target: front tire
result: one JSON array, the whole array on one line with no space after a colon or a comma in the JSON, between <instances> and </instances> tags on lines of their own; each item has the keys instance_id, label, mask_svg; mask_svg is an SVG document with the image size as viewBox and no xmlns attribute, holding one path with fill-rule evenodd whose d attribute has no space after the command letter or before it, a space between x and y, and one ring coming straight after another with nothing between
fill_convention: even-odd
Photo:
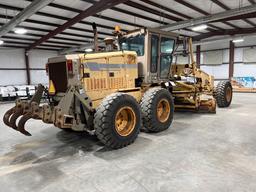
<instances>
[{"instance_id":1,"label":"front tire","mask_svg":"<svg viewBox=\"0 0 256 192\"><path fill-rule=\"evenodd\" d=\"M215 96L217 103L218 107L222 108L227 107L229 107L232 101L233 93L232 86L230 81L222 81L220 82L219 82L215 90L216 90L215 95Z\"/></svg>"},{"instance_id":2,"label":"front tire","mask_svg":"<svg viewBox=\"0 0 256 192\"><path fill-rule=\"evenodd\" d=\"M168 90L161 88L152 88L147 91L144 94L141 102L142 118L145 129L151 132L160 132L165 130L169 128L172 123L173 119L174 109L174 104L172 96Z\"/></svg>"},{"instance_id":3,"label":"front tire","mask_svg":"<svg viewBox=\"0 0 256 192\"><path fill-rule=\"evenodd\" d=\"M141 117L140 108L136 100L131 96L127 94L119 93L115 93L110 95L103 99L103 100L96 110L94 118L94 123L95 133L99 140L108 147L115 149L121 148L126 146L134 142L137 137L138 136L141 124Z\"/></svg>"}]
</instances>

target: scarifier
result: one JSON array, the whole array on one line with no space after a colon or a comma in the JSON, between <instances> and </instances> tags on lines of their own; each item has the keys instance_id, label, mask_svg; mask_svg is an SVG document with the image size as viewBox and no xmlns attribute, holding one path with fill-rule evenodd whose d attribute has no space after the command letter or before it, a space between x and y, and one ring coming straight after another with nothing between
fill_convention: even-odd
<instances>
[{"instance_id":1,"label":"scarifier","mask_svg":"<svg viewBox=\"0 0 256 192\"><path fill-rule=\"evenodd\" d=\"M123 34L117 26L115 33L117 45L113 44L114 40L106 39L108 51L82 54L65 55L49 59L46 68L49 79L49 90L40 84L33 98L29 102L17 100L15 106L6 112L3 119L5 124L26 135L31 135L24 127L27 120L32 119L39 119L46 123L53 124L57 127L66 130L85 131L96 134L100 141L107 146L116 149L129 145L136 139L141 127L150 132L158 132L168 129L172 124L174 110L187 110L215 112L216 108L216 102L214 94L220 107L226 107L230 105L232 98L232 88L230 82L222 82L214 92L213 77L198 69L193 58L192 41L185 38L183 42L188 42L188 50L184 49L183 54L190 55L192 62L185 65L180 65L172 61L176 54L176 43L181 40L176 34L148 28L139 29ZM48 104L39 105L43 94L47 94ZM194 81L186 81L189 77ZM15 121L20 117L18 125Z\"/></svg>"}]
</instances>

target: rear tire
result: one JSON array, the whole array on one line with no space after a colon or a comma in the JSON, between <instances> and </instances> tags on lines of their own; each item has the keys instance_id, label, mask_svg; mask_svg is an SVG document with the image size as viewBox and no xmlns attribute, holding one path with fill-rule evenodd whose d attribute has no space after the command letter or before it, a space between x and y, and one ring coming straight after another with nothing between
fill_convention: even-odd
<instances>
[{"instance_id":1,"label":"rear tire","mask_svg":"<svg viewBox=\"0 0 256 192\"><path fill-rule=\"evenodd\" d=\"M161 88L152 88L145 92L142 98L141 104L142 116L144 127L147 131L154 132L160 132L169 128L172 123L173 119L174 109L174 104L173 99L171 94L168 90Z\"/></svg>"},{"instance_id":2,"label":"rear tire","mask_svg":"<svg viewBox=\"0 0 256 192\"><path fill-rule=\"evenodd\" d=\"M217 103L218 107L222 108L227 107L229 107L232 101L233 91L232 86L230 81L222 81L220 82L219 82L216 88L215 96Z\"/></svg>"},{"instance_id":3,"label":"rear tire","mask_svg":"<svg viewBox=\"0 0 256 192\"><path fill-rule=\"evenodd\" d=\"M94 123L95 133L99 140L108 147L115 149L121 148L126 146L134 142L137 137L138 136L141 124L141 116L139 104L137 102L133 97L127 94L119 93L115 93L110 95L103 99L103 100L96 110L94 118Z\"/></svg>"}]
</instances>

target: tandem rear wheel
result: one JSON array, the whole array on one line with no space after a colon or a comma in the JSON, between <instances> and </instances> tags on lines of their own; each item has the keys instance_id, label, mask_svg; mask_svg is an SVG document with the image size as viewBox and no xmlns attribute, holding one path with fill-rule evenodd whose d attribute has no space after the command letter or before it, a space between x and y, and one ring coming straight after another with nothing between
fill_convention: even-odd
<instances>
[{"instance_id":1,"label":"tandem rear wheel","mask_svg":"<svg viewBox=\"0 0 256 192\"><path fill-rule=\"evenodd\" d=\"M165 89L161 88L151 88L142 96L140 106L133 96L127 94L121 93L114 93L110 95L103 99L101 103L96 110L94 117L94 125L95 133L99 140L106 146L115 149L121 148L126 146L134 142L138 135L143 123L144 127L151 132L158 132L163 131L169 128L173 120L174 106L173 99L169 91Z\"/></svg>"},{"instance_id":2,"label":"tandem rear wheel","mask_svg":"<svg viewBox=\"0 0 256 192\"><path fill-rule=\"evenodd\" d=\"M121 148L126 146L134 142L138 135L140 130L141 124L141 114L139 105L135 99L131 96L127 94L119 93L113 93L105 98L98 107L95 114L94 119L94 123L95 133L98 138L102 143L108 147L115 149Z\"/></svg>"},{"instance_id":3,"label":"tandem rear wheel","mask_svg":"<svg viewBox=\"0 0 256 192\"><path fill-rule=\"evenodd\" d=\"M167 129L171 126L173 120L174 108L174 102L171 93L167 90L163 88L155 87L157 88L152 88L145 92L142 98L140 105L141 107L143 124L145 129L150 132L159 132L163 131Z\"/></svg>"}]
</instances>

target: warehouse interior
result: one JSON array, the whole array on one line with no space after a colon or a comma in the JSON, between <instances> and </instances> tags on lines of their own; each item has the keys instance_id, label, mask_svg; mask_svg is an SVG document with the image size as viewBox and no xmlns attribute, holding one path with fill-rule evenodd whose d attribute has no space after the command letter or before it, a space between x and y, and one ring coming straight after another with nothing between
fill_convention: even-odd
<instances>
[{"instance_id":1,"label":"warehouse interior","mask_svg":"<svg viewBox=\"0 0 256 192\"><path fill-rule=\"evenodd\" d=\"M0 154L0 179L1 191L86 191L90 192L123 191L139 192L196 191L256 191L256 152L256 129L255 113L256 103L256 0L77 0L0 0ZM187 81L190 76L185 72L186 64L201 75L206 75L207 86L213 86L207 94L203 93L204 98L210 96L215 104L208 104L215 110L205 112L186 110L178 111L175 88L165 88L174 100L169 110L172 117L169 128L157 133L142 126L151 123L144 115L143 106L152 105L142 101L147 92L141 91L139 99L135 97L140 107L141 121L136 140L115 149L108 146L107 142L102 141L96 130L79 131L60 129L57 123L41 121L41 116L35 116L25 124L32 136L28 137L12 129L19 129L18 121L24 117L17 116L17 127L14 120L14 127L6 124L5 119L7 111L13 109L10 121L18 108L13 106L30 105L33 113L33 102L28 103L40 90L40 85L44 86L43 101L46 102L52 89L56 92L49 70L49 63L64 58L76 58L68 55L79 55L87 60L91 55L109 54L109 64L112 56L106 44L106 39L114 39L119 42L120 36L143 30L147 34L157 31L164 36L168 33L175 37L176 48L172 47L172 65L180 64L185 66L184 73ZM218 85L222 82L229 82L232 91L227 107L220 106L218 99ZM124 90L114 90L123 94L144 89L143 85L151 75L152 70L144 76L142 85L135 82L137 87ZM134 54L140 63L141 50L131 50L127 51L122 49L122 58L126 58L126 54ZM93 124L97 126L105 117L91 111L93 115ZM149 87L160 86L163 90L167 81L162 79L159 83L155 81L145 90L155 89ZM145 39L145 47L142 51L146 56L147 50L154 50ZM176 86L180 83L168 77L172 82L167 86ZM109 100L103 100L99 106L111 105ZM125 69L125 77L129 77L129 70L135 70L131 67ZM68 106L69 98L62 102L63 109ZM158 62L161 62L162 55L169 55L159 51ZM94 78L93 75L87 77L83 67L83 78ZM76 63L73 59L72 70L75 74ZM69 82L69 86L73 87L75 77ZM87 90L83 88L84 92L77 92L83 97ZM140 69L132 72L140 76ZM75 101L70 111L77 107ZM96 95L103 94L103 87ZM188 52L180 51L186 46ZM61 79L60 72L55 79ZM68 88L64 98L70 93ZM88 106L80 99L82 105ZM159 42L160 50L163 47ZM91 74L97 76L95 71ZM67 71L69 67L67 59ZM183 93L187 91L178 90ZM158 110L158 106L154 110Z\"/></svg>"}]
</instances>

